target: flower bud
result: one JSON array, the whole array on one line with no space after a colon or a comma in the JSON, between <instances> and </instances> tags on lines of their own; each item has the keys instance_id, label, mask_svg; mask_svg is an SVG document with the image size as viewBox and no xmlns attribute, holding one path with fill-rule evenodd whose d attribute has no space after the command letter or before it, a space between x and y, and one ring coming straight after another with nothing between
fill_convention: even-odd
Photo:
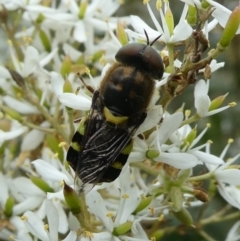
<instances>
[{"instance_id":1,"label":"flower bud","mask_svg":"<svg viewBox=\"0 0 240 241\"><path fill-rule=\"evenodd\" d=\"M182 209L183 201L183 196L181 188L176 186L172 186L170 192L170 196L172 204L173 202L172 209L174 212L178 212Z\"/></svg>"},{"instance_id":2,"label":"flower bud","mask_svg":"<svg viewBox=\"0 0 240 241\"><path fill-rule=\"evenodd\" d=\"M232 12L229 18L224 30L221 38L218 43L218 46L221 50L223 47L223 49L227 47L228 46L235 35L239 27L240 23L240 5L238 5Z\"/></svg>"},{"instance_id":3,"label":"flower bud","mask_svg":"<svg viewBox=\"0 0 240 241\"><path fill-rule=\"evenodd\" d=\"M166 234L165 231L164 231L160 229L158 229L158 230L154 232L151 236L156 239L152 239L155 240L161 240L164 236Z\"/></svg>"},{"instance_id":4,"label":"flower bud","mask_svg":"<svg viewBox=\"0 0 240 241\"><path fill-rule=\"evenodd\" d=\"M44 48L47 52L51 52L51 43L46 33L41 29L40 28L39 35L39 36L44 47Z\"/></svg>"},{"instance_id":5,"label":"flower bud","mask_svg":"<svg viewBox=\"0 0 240 241\"><path fill-rule=\"evenodd\" d=\"M9 196L6 201L5 206L5 212L6 216L10 217L12 215L13 209L15 202L14 198L11 196Z\"/></svg>"},{"instance_id":6,"label":"flower bud","mask_svg":"<svg viewBox=\"0 0 240 241\"><path fill-rule=\"evenodd\" d=\"M36 21L36 23L40 25L46 18L42 13L40 13L37 18Z\"/></svg>"},{"instance_id":7,"label":"flower bud","mask_svg":"<svg viewBox=\"0 0 240 241\"><path fill-rule=\"evenodd\" d=\"M86 1L81 1L80 7L79 8L78 17L79 19L83 19L85 15L86 10L88 5L88 0L84 0Z\"/></svg>"},{"instance_id":8,"label":"flower bud","mask_svg":"<svg viewBox=\"0 0 240 241\"><path fill-rule=\"evenodd\" d=\"M46 137L46 141L48 145L49 149L50 148L54 154L57 153L58 153L58 156L59 160L63 162L64 158L63 150L62 147L59 147L59 143L57 139L52 135L47 135Z\"/></svg>"},{"instance_id":9,"label":"flower bud","mask_svg":"<svg viewBox=\"0 0 240 241\"><path fill-rule=\"evenodd\" d=\"M73 93L72 85L69 80L65 80L63 87L63 92L66 93Z\"/></svg>"},{"instance_id":10,"label":"flower bud","mask_svg":"<svg viewBox=\"0 0 240 241\"><path fill-rule=\"evenodd\" d=\"M54 189L47 184L49 183L47 183L42 179L40 177L34 176L30 176L30 180L39 188L45 192L54 192Z\"/></svg>"},{"instance_id":11,"label":"flower bud","mask_svg":"<svg viewBox=\"0 0 240 241\"><path fill-rule=\"evenodd\" d=\"M4 110L6 113L7 114L12 118L20 122L22 121L22 116L16 111L8 107L5 107Z\"/></svg>"},{"instance_id":12,"label":"flower bud","mask_svg":"<svg viewBox=\"0 0 240 241\"><path fill-rule=\"evenodd\" d=\"M194 130L193 128L187 136L185 140L187 143L192 144L192 143L195 139L197 135L197 131L195 127Z\"/></svg>"},{"instance_id":13,"label":"flower bud","mask_svg":"<svg viewBox=\"0 0 240 241\"><path fill-rule=\"evenodd\" d=\"M64 79L70 72L71 70L71 60L69 56L65 56L65 57L62 64L60 71L60 72Z\"/></svg>"},{"instance_id":14,"label":"flower bud","mask_svg":"<svg viewBox=\"0 0 240 241\"><path fill-rule=\"evenodd\" d=\"M202 0L201 2L201 6L203 9L207 9L210 5L206 0Z\"/></svg>"},{"instance_id":15,"label":"flower bud","mask_svg":"<svg viewBox=\"0 0 240 241\"><path fill-rule=\"evenodd\" d=\"M124 45L128 44L128 38L126 32L125 33L123 24L118 21L117 24L117 37L121 44Z\"/></svg>"},{"instance_id":16,"label":"flower bud","mask_svg":"<svg viewBox=\"0 0 240 241\"><path fill-rule=\"evenodd\" d=\"M115 227L113 231L113 235L117 236L122 235L129 231L130 230L132 226L132 222L130 221L128 221L122 224L117 227Z\"/></svg>"},{"instance_id":17,"label":"flower bud","mask_svg":"<svg viewBox=\"0 0 240 241\"><path fill-rule=\"evenodd\" d=\"M79 198L75 191L74 190L74 189L69 186L64 182L64 186L63 193L66 203L70 210L73 214L77 214L80 213L81 209Z\"/></svg>"},{"instance_id":18,"label":"flower bud","mask_svg":"<svg viewBox=\"0 0 240 241\"><path fill-rule=\"evenodd\" d=\"M197 20L197 11L195 7L195 6L188 5L187 21L190 25L195 25L195 24Z\"/></svg>"},{"instance_id":19,"label":"flower bud","mask_svg":"<svg viewBox=\"0 0 240 241\"><path fill-rule=\"evenodd\" d=\"M159 154L160 154L158 150L148 150L146 153L146 157L150 159L153 159L159 156Z\"/></svg>"},{"instance_id":20,"label":"flower bud","mask_svg":"<svg viewBox=\"0 0 240 241\"><path fill-rule=\"evenodd\" d=\"M212 100L210 105L209 110L210 111L217 109L218 107L222 105L223 102L228 94L224 95L219 96Z\"/></svg>"},{"instance_id":21,"label":"flower bud","mask_svg":"<svg viewBox=\"0 0 240 241\"><path fill-rule=\"evenodd\" d=\"M188 211L187 209L183 208L178 212L173 212L174 216L181 222L186 225L191 226L193 224L193 220L191 215Z\"/></svg>"},{"instance_id":22,"label":"flower bud","mask_svg":"<svg viewBox=\"0 0 240 241\"><path fill-rule=\"evenodd\" d=\"M105 53L105 51L104 50L100 50L96 52L95 52L93 56L92 57L92 62L96 62L96 61L100 60Z\"/></svg>"},{"instance_id":23,"label":"flower bud","mask_svg":"<svg viewBox=\"0 0 240 241\"><path fill-rule=\"evenodd\" d=\"M170 34L171 35L173 35L174 27L174 20L172 12L170 8L168 7L165 13L165 17L166 21Z\"/></svg>"},{"instance_id":24,"label":"flower bud","mask_svg":"<svg viewBox=\"0 0 240 241\"><path fill-rule=\"evenodd\" d=\"M141 201L138 205L134 212L133 213L134 215L146 208L151 202L153 200L153 196L149 196L147 197L143 197Z\"/></svg>"}]
</instances>

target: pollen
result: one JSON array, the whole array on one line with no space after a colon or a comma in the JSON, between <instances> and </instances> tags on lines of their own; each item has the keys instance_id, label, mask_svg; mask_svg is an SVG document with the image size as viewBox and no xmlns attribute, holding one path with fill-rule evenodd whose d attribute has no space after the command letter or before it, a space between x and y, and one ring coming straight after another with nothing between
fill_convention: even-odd
<instances>
[{"instance_id":1,"label":"pollen","mask_svg":"<svg viewBox=\"0 0 240 241\"><path fill-rule=\"evenodd\" d=\"M87 238L93 238L94 237L93 233L92 233L88 231L84 231L84 236Z\"/></svg>"},{"instance_id":2,"label":"pollen","mask_svg":"<svg viewBox=\"0 0 240 241\"><path fill-rule=\"evenodd\" d=\"M67 125L63 124L60 126L64 129L66 129L66 126Z\"/></svg>"},{"instance_id":3,"label":"pollen","mask_svg":"<svg viewBox=\"0 0 240 241\"><path fill-rule=\"evenodd\" d=\"M159 223L160 222L163 221L164 217L164 215L162 213L158 218Z\"/></svg>"},{"instance_id":4,"label":"pollen","mask_svg":"<svg viewBox=\"0 0 240 241\"><path fill-rule=\"evenodd\" d=\"M12 234L11 236L10 234L9 239L11 241L15 240L14 236Z\"/></svg>"},{"instance_id":5,"label":"pollen","mask_svg":"<svg viewBox=\"0 0 240 241\"><path fill-rule=\"evenodd\" d=\"M49 230L49 225L47 224L44 225L44 230L47 231Z\"/></svg>"},{"instance_id":6,"label":"pollen","mask_svg":"<svg viewBox=\"0 0 240 241\"><path fill-rule=\"evenodd\" d=\"M107 63L107 59L106 61L105 55L102 55L102 56L99 61L100 63L101 64L105 66Z\"/></svg>"},{"instance_id":7,"label":"pollen","mask_svg":"<svg viewBox=\"0 0 240 241\"><path fill-rule=\"evenodd\" d=\"M209 123L207 123L206 127L210 128L211 126L211 124Z\"/></svg>"},{"instance_id":8,"label":"pollen","mask_svg":"<svg viewBox=\"0 0 240 241\"><path fill-rule=\"evenodd\" d=\"M115 217L114 216L114 214L110 212L109 213L108 212L106 216L109 218Z\"/></svg>"},{"instance_id":9,"label":"pollen","mask_svg":"<svg viewBox=\"0 0 240 241\"><path fill-rule=\"evenodd\" d=\"M129 195L125 193L126 194L123 194L122 198L126 199L129 198Z\"/></svg>"},{"instance_id":10,"label":"pollen","mask_svg":"<svg viewBox=\"0 0 240 241\"><path fill-rule=\"evenodd\" d=\"M27 221L28 219L28 217L24 215L22 216L21 217L22 222L23 221Z\"/></svg>"},{"instance_id":11,"label":"pollen","mask_svg":"<svg viewBox=\"0 0 240 241\"><path fill-rule=\"evenodd\" d=\"M59 155L59 153L56 153L53 155L54 159L57 159Z\"/></svg>"},{"instance_id":12,"label":"pollen","mask_svg":"<svg viewBox=\"0 0 240 241\"><path fill-rule=\"evenodd\" d=\"M58 146L61 147L65 146L66 144L66 142L60 142Z\"/></svg>"},{"instance_id":13,"label":"pollen","mask_svg":"<svg viewBox=\"0 0 240 241\"><path fill-rule=\"evenodd\" d=\"M86 67L85 70L85 72L88 76L90 74L90 70Z\"/></svg>"},{"instance_id":14,"label":"pollen","mask_svg":"<svg viewBox=\"0 0 240 241\"><path fill-rule=\"evenodd\" d=\"M232 102L228 104L230 107L234 107L238 104L236 102Z\"/></svg>"},{"instance_id":15,"label":"pollen","mask_svg":"<svg viewBox=\"0 0 240 241\"><path fill-rule=\"evenodd\" d=\"M157 10L160 10L162 7L162 1L161 0L157 0L156 2L156 6Z\"/></svg>"},{"instance_id":16,"label":"pollen","mask_svg":"<svg viewBox=\"0 0 240 241\"><path fill-rule=\"evenodd\" d=\"M63 187L65 182L64 181L63 179L60 183L60 186Z\"/></svg>"},{"instance_id":17,"label":"pollen","mask_svg":"<svg viewBox=\"0 0 240 241\"><path fill-rule=\"evenodd\" d=\"M207 143L212 144L213 144L213 141L212 140L208 140Z\"/></svg>"},{"instance_id":18,"label":"pollen","mask_svg":"<svg viewBox=\"0 0 240 241\"><path fill-rule=\"evenodd\" d=\"M30 44L34 41L33 40L31 37L24 36L26 37L23 37L22 39L25 43Z\"/></svg>"},{"instance_id":19,"label":"pollen","mask_svg":"<svg viewBox=\"0 0 240 241\"><path fill-rule=\"evenodd\" d=\"M188 118L190 116L191 112L191 110L186 110L185 113L185 117Z\"/></svg>"},{"instance_id":20,"label":"pollen","mask_svg":"<svg viewBox=\"0 0 240 241\"><path fill-rule=\"evenodd\" d=\"M12 46L12 42L13 41L9 40L7 42L9 46Z\"/></svg>"},{"instance_id":21,"label":"pollen","mask_svg":"<svg viewBox=\"0 0 240 241\"><path fill-rule=\"evenodd\" d=\"M172 202L168 202L168 204L171 208L173 205L173 203Z\"/></svg>"},{"instance_id":22,"label":"pollen","mask_svg":"<svg viewBox=\"0 0 240 241\"><path fill-rule=\"evenodd\" d=\"M143 3L144 5L148 3L150 0L143 0Z\"/></svg>"},{"instance_id":23,"label":"pollen","mask_svg":"<svg viewBox=\"0 0 240 241\"><path fill-rule=\"evenodd\" d=\"M228 141L228 144L230 144L234 142L234 140L230 138Z\"/></svg>"},{"instance_id":24,"label":"pollen","mask_svg":"<svg viewBox=\"0 0 240 241\"><path fill-rule=\"evenodd\" d=\"M188 148L190 145L190 144L187 140L185 144Z\"/></svg>"}]
</instances>

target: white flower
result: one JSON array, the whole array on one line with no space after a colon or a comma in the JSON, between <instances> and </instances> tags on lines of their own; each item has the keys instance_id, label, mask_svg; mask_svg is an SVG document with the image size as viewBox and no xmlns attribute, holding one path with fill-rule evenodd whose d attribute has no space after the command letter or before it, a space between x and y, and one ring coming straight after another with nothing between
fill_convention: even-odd
<instances>
[{"instance_id":1,"label":"white flower","mask_svg":"<svg viewBox=\"0 0 240 241\"><path fill-rule=\"evenodd\" d=\"M16 71L24 78L28 76L33 73L36 73L47 76L47 72L42 68L49 63L57 52L57 49L55 49L50 53L44 56L40 56L40 55L37 49L32 46L28 46L24 51L24 57L25 55L24 61L23 63L19 63L19 61L16 55L12 45L13 44L9 43L9 49L12 61L14 65Z\"/></svg>"},{"instance_id":2,"label":"white flower","mask_svg":"<svg viewBox=\"0 0 240 241\"><path fill-rule=\"evenodd\" d=\"M131 181L130 170L128 165L126 164L118 180L117 179L114 183L117 185L114 193L117 195L116 189L120 189L120 200L115 207L116 210L109 212L105 203L105 202L99 193L93 190L87 194L86 199L88 205L90 210L94 215L100 219L104 226L107 232L102 233L103 237L107 238L103 240L125 240L121 235L117 237L113 236L112 232L113 232L114 228L128 221L132 221L133 223L134 217L132 214L138 205L140 201L140 195L135 184ZM98 234L93 233L93 237L98 237ZM113 220L111 215L114 214L115 218ZM139 240L134 238L131 240Z\"/></svg>"},{"instance_id":3,"label":"white flower","mask_svg":"<svg viewBox=\"0 0 240 241\"><path fill-rule=\"evenodd\" d=\"M28 151L36 149L44 140L45 134L44 132L34 129L32 130L26 134L21 144L21 151L24 151L28 150ZM45 121L39 125L42 127L49 127L49 123Z\"/></svg>"},{"instance_id":4,"label":"white flower","mask_svg":"<svg viewBox=\"0 0 240 241\"><path fill-rule=\"evenodd\" d=\"M231 167L232 162L233 163L239 158L240 154L239 154L235 156L235 157L221 165L214 165L205 163L210 172L211 170L217 182L217 186L218 190L221 195L228 203L237 208L240 209L240 190L238 186L240 185L239 177L240 173L240 170ZM223 159L229 147L232 142L230 140L228 144L226 147L225 147L221 154L219 158ZM210 147L208 144L206 147L206 154L211 152L210 151Z\"/></svg>"},{"instance_id":5,"label":"white flower","mask_svg":"<svg viewBox=\"0 0 240 241\"><path fill-rule=\"evenodd\" d=\"M196 109L199 116L202 117L206 116L207 113L211 103L210 99L208 95L209 84L209 80L204 81L206 80L201 79L195 84L194 95L194 104Z\"/></svg>"},{"instance_id":6,"label":"white flower","mask_svg":"<svg viewBox=\"0 0 240 241\"><path fill-rule=\"evenodd\" d=\"M173 143L177 143L177 145L168 151L172 152L170 151L177 152L175 151L185 152L190 154L196 157L200 162L207 163L214 165L220 165L224 162L223 161L222 159L209 153L204 152L199 150L204 148L205 146L209 145L208 143L195 147L195 146L200 140L206 132L208 128L208 126L194 139L190 145L186 145L183 147L181 147L182 141L187 137L191 130L191 129L188 125L182 127L176 131L173 135L171 135L170 139Z\"/></svg>"},{"instance_id":7,"label":"white flower","mask_svg":"<svg viewBox=\"0 0 240 241\"><path fill-rule=\"evenodd\" d=\"M44 204L44 217L40 218L36 213L30 211L26 211L23 216L23 220L29 232L30 232L35 236L42 240L50 241L57 240L58 240L59 233L65 234L68 230L68 223L66 215L64 211L63 210L62 205L59 205L59 201L49 200L45 200ZM41 219L45 217L46 215L48 226L46 227Z\"/></svg>"},{"instance_id":8,"label":"white flower","mask_svg":"<svg viewBox=\"0 0 240 241\"><path fill-rule=\"evenodd\" d=\"M212 115L218 113L227 109L231 106L228 105L211 111L209 111L209 106L210 108L211 101L208 95L209 85L209 80L205 80L201 79L195 84L194 93L194 104L197 111L197 113L200 117L204 117Z\"/></svg>"},{"instance_id":9,"label":"white flower","mask_svg":"<svg viewBox=\"0 0 240 241\"><path fill-rule=\"evenodd\" d=\"M174 148L168 147L164 144L177 129L178 129L182 122L183 118L183 113L179 112L172 115L165 117L158 130L151 134L148 140L142 140L138 138L135 139L135 145L133 150L129 157L129 162L136 162L145 160L146 158L152 158L148 157L148 152L153 151L158 151L159 153L158 157L153 157L152 159L156 161L166 163L176 168L183 169L187 169L195 166L201 163L194 155L187 153L181 152L178 148L178 150L173 151ZM172 145L175 146L176 144Z\"/></svg>"},{"instance_id":10,"label":"white flower","mask_svg":"<svg viewBox=\"0 0 240 241\"><path fill-rule=\"evenodd\" d=\"M144 32L145 29L151 41L157 37L157 36L161 35L160 40L166 43L172 43L182 41L187 39L191 34L193 30L186 20L187 9L187 5L185 4L183 11L178 24L176 26L173 31L173 34L171 34L167 25L165 17L162 9L159 10L162 23L162 28L161 26L158 22L151 9L149 4L147 2L147 7L153 22L157 30L157 31L148 26L142 19L137 16L131 16L131 23L134 29L137 33L135 33L130 30L126 30L127 33L132 37L144 39L146 38ZM165 9L169 8L169 4L168 2L164 2L165 6Z\"/></svg>"},{"instance_id":11,"label":"white flower","mask_svg":"<svg viewBox=\"0 0 240 241\"><path fill-rule=\"evenodd\" d=\"M46 161L39 159L32 162L37 171L44 180L49 181L55 182L60 184L63 180L64 181L69 185L72 185L73 183L73 179L70 175L66 170L63 172L64 167L59 161L58 163L62 169L61 171L54 167Z\"/></svg>"}]
</instances>

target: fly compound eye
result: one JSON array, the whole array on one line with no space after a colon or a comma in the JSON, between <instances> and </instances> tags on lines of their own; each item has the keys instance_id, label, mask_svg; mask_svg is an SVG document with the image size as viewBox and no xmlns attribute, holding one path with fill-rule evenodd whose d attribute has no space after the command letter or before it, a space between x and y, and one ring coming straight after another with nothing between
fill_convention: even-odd
<instances>
[{"instance_id":1,"label":"fly compound eye","mask_svg":"<svg viewBox=\"0 0 240 241\"><path fill-rule=\"evenodd\" d=\"M131 43L126 45L119 49L115 56L116 60L124 65L127 65L132 66L144 72L149 76L154 79L161 79L163 75L164 71L164 67L162 58L159 54L154 48L149 45L138 43Z\"/></svg>"}]
</instances>

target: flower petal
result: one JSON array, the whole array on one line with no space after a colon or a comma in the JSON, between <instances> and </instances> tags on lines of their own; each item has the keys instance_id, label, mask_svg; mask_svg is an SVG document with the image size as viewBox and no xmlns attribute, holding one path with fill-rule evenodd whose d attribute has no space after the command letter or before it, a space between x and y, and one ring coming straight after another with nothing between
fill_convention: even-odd
<instances>
[{"instance_id":1,"label":"flower petal","mask_svg":"<svg viewBox=\"0 0 240 241\"><path fill-rule=\"evenodd\" d=\"M161 155L153 160L157 161L162 162L170 165L176 168L181 169L188 169L193 167L199 164L202 164L194 155L186 153L161 153Z\"/></svg>"},{"instance_id":2,"label":"flower petal","mask_svg":"<svg viewBox=\"0 0 240 241\"><path fill-rule=\"evenodd\" d=\"M10 96L4 96L3 99L4 102L11 108L17 111L18 113L23 114L37 114L39 113L38 109L34 106L27 102L20 101Z\"/></svg>"},{"instance_id":3,"label":"flower petal","mask_svg":"<svg viewBox=\"0 0 240 241\"><path fill-rule=\"evenodd\" d=\"M75 25L74 31L73 33L73 37L76 41L81 42L79 43L86 42L87 40L86 31L85 26L82 21L80 21L80 20L76 22Z\"/></svg>"},{"instance_id":4,"label":"flower petal","mask_svg":"<svg viewBox=\"0 0 240 241\"><path fill-rule=\"evenodd\" d=\"M44 224L40 218L34 213L30 211L28 211L24 213L24 217L25 216L28 218L24 220L25 222L25 224L29 231L30 232L39 239L43 241L49 241L48 236L44 228Z\"/></svg>"},{"instance_id":5,"label":"flower petal","mask_svg":"<svg viewBox=\"0 0 240 241\"><path fill-rule=\"evenodd\" d=\"M234 169L226 169L222 171L216 171L215 174L216 178L220 181L224 183L227 183L231 185L240 185L240 178L239 180L240 174L240 170Z\"/></svg>"},{"instance_id":6,"label":"flower petal","mask_svg":"<svg viewBox=\"0 0 240 241\"><path fill-rule=\"evenodd\" d=\"M190 37L191 33L192 35L193 30L190 25L185 21L187 20L185 20L183 21L176 26L174 30L174 35L170 37L170 41L168 42L174 42L183 41Z\"/></svg>"},{"instance_id":7,"label":"flower petal","mask_svg":"<svg viewBox=\"0 0 240 241\"><path fill-rule=\"evenodd\" d=\"M191 151L190 149L189 153L191 153L196 156L199 160L205 163L207 163L215 165L220 165L224 163L224 161L220 158L211 154L202 152L200 151Z\"/></svg>"},{"instance_id":8,"label":"flower petal","mask_svg":"<svg viewBox=\"0 0 240 241\"><path fill-rule=\"evenodd\" d=\"M183 118L183 114L182 112L178 112L164 118L164 119L158 131L158 135L159 139L158 142L159 140L160 145L165 143L166 141L175 130L181 125Z\"/></svg>"},{"instance_id":9,"label":"flower petal","mask_svg":"<svg viewBox=\"0 0 240 241\"><path fill-rule=\"evenodd\" d=\"M74 109L83 110L89 110L91 106L91 101L85 97L84 96L80 96L72 93L64 93L60 95L59 96L59 101L64 105Z\"/></svg>"},{"instance_id":10,"label":"flower petal","mask_svg":"<svg viewBox=\"0 0 240 241\"><path fill-rule=\"evenodd\" d=\"M162 106L158 105L159 106L155 105L149 110L148 110L146 119L144 121L140 126L134 135L135 136L148 130L149 130L157 125L161 119L163 112Z\"/></svg>"},{"instance_id":11,"label":"flower petal","mask_svg":"<svg viewBox=\"0 0 240 241\"><path fill-rule=\"evenodd\" d=\"M70 181L68 177L64 174L51 165L47 162L43 160L39 159L36 160L31 163L35 166L35 167L38 173L46 180L52 181L59 182L59 183L64 180L67 184L70 184Z\"/></svg>"}]
</instances>

